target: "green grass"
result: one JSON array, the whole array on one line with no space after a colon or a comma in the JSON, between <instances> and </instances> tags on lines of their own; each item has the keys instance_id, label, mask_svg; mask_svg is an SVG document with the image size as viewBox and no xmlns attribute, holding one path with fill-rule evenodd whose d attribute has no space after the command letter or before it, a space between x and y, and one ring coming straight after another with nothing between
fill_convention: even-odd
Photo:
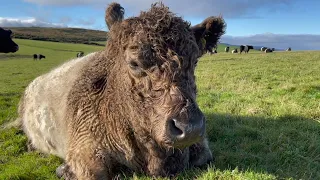
<instances>
[{"instance_id":1,"label":"green grass","mask_svg":"<svg viewBox=\"0 0 320 180\"><path fill-rule=\"evenodd\" d=\"M207 119L207 129L210 146L217 160L206 169L195 169L184 172L177 177L177 179L305 179L320 179L320 51L290 52L278 52L266 54L256 51L251 52L247 54L237 54L219 53L211 56L206 55L200 59L196 72L198 91L198 102ZM102 49L104 47L25 40L14 40L20 45L20 49L17 53L8 55L0 54L0 125L15 119L18 101L24 89L33 79L65 61L74 57L78 51L82 50L86 53ZM0 131L0 179L55 179L55 168L62 162L59 158L35 152L27 152L26 145L27 138L21 131L13 128ZM46 59L41 61L33 61L31 56L34 52L46 55ZM131 179L148 179L150 178L135 174ZM219 48L223 48L222 44Z\"/></svg>"}]
</instances>

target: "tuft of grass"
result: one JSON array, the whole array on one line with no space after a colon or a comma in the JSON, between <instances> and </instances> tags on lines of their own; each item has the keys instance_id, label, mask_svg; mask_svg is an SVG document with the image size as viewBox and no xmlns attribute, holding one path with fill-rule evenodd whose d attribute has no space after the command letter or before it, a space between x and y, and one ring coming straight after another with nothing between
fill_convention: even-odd
<instances>
[{"instance_id":1,"label":"tuft of grass","mask_svg":"<svg viewBox=\"0 0 320 180\"><path fill-rule=\"evenodd\" d=\"M257 51L252 51L248 54L219 53L214 55L204 55L200 60L196 69L196 78L198 89L198 104L207 117L207 134L211 148L215 157L215 162L204 169L193 169L185 171L172 179L287 179L320 179L320 55L320 51L262 53ZM0 54L0 126L15 119L17 115L17 106L22 93L27 85L36 77L46 72L69 59L74 58L77 52L82 50L86 53L100 50L104 47L73 44L47 42L16 39L21 49L15 54ZM62 162L59 158L37 152L28 152L26 146L27 139L23 132L14 128L0 130L0 179L56 179L55 170ZM132 176L123 175L123 179L152 179L143 175L136 174ZM39 61L33 61L31 54L40 53L46 55L46 59ZM217 47L224 50L224 44Z\"/></svg>"}]
</instances>

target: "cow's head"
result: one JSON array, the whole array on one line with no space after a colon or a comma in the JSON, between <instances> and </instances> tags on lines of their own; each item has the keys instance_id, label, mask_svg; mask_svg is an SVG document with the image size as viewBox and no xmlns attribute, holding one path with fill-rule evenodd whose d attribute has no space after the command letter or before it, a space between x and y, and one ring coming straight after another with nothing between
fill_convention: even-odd
<instances>
[{"instance_id":1,"label":"cow's head","mask_svg":"<svg viewBox=\"0 0 320 180\"><path fill-rule=\"evenodd\" d=\"M215 45L224 31L225 25L222 17L210 17L200 24L192 28L190 24L174 14L166 7L161 3L152 4L150 11L143 12L138 16L119 21L119 18L113 19L106 18L107 24L112 24L109 34L109 39L106 46L106 53L107 58L114 66L113 82L118 82L118 88L123 91L124 100L117 103L123 103L127 104L125 111L129 114L128 118L135 135L143 137L145 141L153 140L162 147L167 148L184 148L197 142L205 136L205 118L198 106L196 100L195 68L199 57L202 55L203 41Z\"/></svg>"},{"instance_id":2,"label":"cow's head","mask_svg":"<svg viewBox=\"0 0 320 180\"><path fill-rule=\"evenodd\" d=\"M10 30L6 30L2 28L0 28L0 52L5 53L14 52L18 51L19 47L11 38L12 31Z\"/></svg>"}]
</instances>

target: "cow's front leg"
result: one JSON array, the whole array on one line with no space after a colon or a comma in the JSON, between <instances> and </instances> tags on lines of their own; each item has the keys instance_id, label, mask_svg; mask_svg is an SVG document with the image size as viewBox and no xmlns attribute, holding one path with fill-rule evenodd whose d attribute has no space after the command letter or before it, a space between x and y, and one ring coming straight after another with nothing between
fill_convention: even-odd
<instances>
[{"instance_id":1,"label":"cow's front leg","mask_svg":"<svg viewBox=\"0 0 320 180\"><path fill-rule=\"evenodd\" d=\"M113 175L111 174L112 172L112 166L111 162L112 163L108 157L103 154L101 150L87 147L88 148L83 147L79 148L72 148L72 150L68 151L66 162L68 168L67 172L67 176L66 179L90 180L92 180L111 179ZM71 177L67 177L70 176L71 174Z\"/></svg>"},{"instance_id":2,"label":"cow's front leg","mask_svg":"<svg viewBox=\"0 0 320 180\"><path fill-rule=\"evenodd\" d=\"M206 138L204 140L189 147L190 157L189 162L191 166L200 167L201 167L209 163L214 161L214 158L208 144L208 142Z\"/></svg>"},{"instance_id":3,"label":"cow's front leg","mask_svg":"<svg viewBox=\"0 0 320 180\"><path fill-rule=\"evenodd\" d=\"M59 179L62 178L66 180L74 180L76 179L74 174L72 174L74 173L70 171L70 167L65 163L61 164L56 170L56 175Z\"/></svg>"}]
</instances>

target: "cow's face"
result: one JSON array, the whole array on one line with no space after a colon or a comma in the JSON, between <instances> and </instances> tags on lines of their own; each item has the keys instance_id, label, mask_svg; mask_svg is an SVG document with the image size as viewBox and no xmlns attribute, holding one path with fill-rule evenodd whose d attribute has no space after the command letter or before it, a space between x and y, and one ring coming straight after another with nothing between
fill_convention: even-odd
<instances>
[{"instance_id":1,"label":"cow's face","mask_svg":"<svg viewBox=\"0 0 320 180\"><path fill-rule=\"evenodd\" d=\"M195 68L200 54L199 45L204 38L204 35L209 33L206 27L202 28L192 29L189 24L173 14L161 4L158 6L154 6L147 12L142 12L139 17L130 18L113 25L110 31L106 51L110 58L121 55L114 63L121 63L119 71L121 74L122 89L127 88L128 93L125 93L128 99L125 103L129 104L128 111L132 113L130 122L136 134L142 133L150 135L149 139L153 139L162 147L168 148L172 147L177 148L184 148L197 142L203 138L205 134L205 118L198 106L196 102ZM214 37L215 42L218 38Z\"/></svg>"},{"instance_id":2,"label":"cow's face","mask_svg":"<svg viewBox=\"0 0 320 180\"><path fill-rule=\"evenodd\" d=\"M0 52L5 53L14 52L18 51L19 47L16 43L12 41L11 37L12 31L10 30L5 30L1 28L0 29Z\"/></svg>"}]
</instances>

